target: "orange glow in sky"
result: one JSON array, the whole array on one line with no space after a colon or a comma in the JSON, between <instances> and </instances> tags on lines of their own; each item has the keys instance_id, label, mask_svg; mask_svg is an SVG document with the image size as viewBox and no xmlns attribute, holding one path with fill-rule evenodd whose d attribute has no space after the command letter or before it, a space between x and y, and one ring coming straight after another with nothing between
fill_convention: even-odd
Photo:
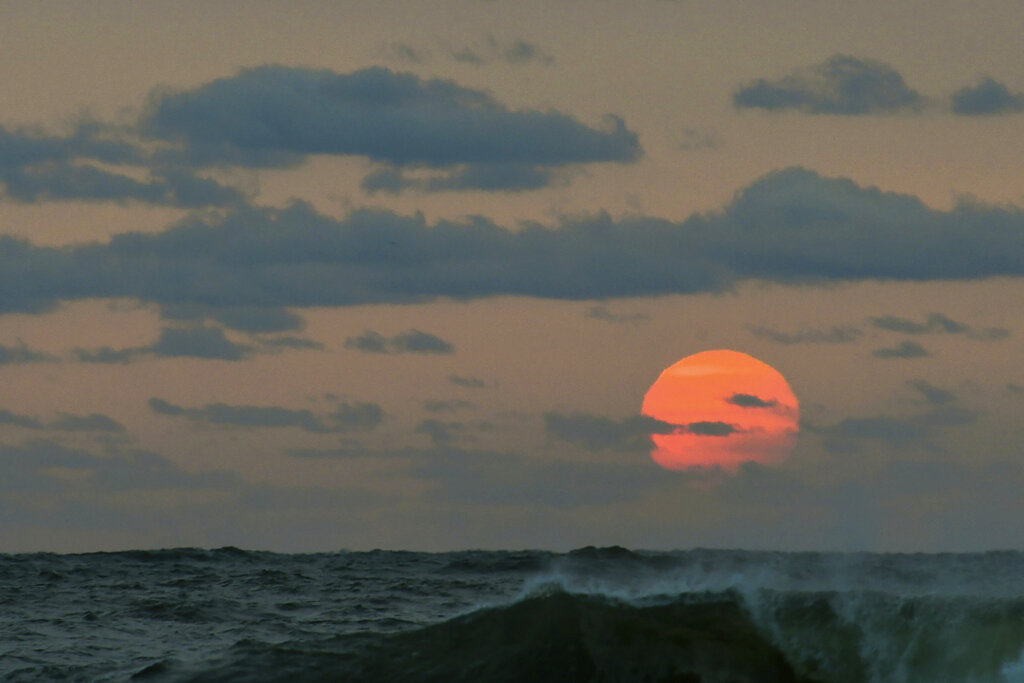
<instances>
[{"instance_id":1,"label":"orange glow in sky","mask_svg":"<svg viewBox=\"0 0 1024 683\"><path fill-rule=\"evenodd\" d=\"M785 378L771 366L746 354L728 350L711 350L688 356L664 370L645 395L642 408L643 414L674 425L673 433L652 434L654 445L650 456L662 467L679 470L694 467L719 467L728 471L735 471L741 463L751 461L763 464L777 464L784 460L794 444L799 428L799 404Z\"/></svg>"}]
</instances>

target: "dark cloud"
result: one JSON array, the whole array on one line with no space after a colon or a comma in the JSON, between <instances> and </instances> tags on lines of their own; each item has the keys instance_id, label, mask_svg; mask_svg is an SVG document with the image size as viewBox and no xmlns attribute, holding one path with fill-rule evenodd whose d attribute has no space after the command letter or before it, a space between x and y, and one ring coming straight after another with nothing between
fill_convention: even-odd
<instances>
[{"instance_id":1,"label":"dark cloud","mask_svg":"<svg viewBox=\"0 0 1024 683\"><path fill-rule=\"evenodd\" d=\"M425 51L409 44L405 43L393 42L388 47L388 51L395 57L402 61L411 63L420 64L426 61L427 56Z\"/></svg>"},{"instance_id":2,"label":"dark cloud","mask_svg":"<svg viewBox=\"0 0 1024 683\"><path fill-rule=\"evenodd\" d=\"M928 357L930 354L925 347L918 343L910 340L906 340L893 347L884 347L873 350L872 355L878 358L890 359L897 358L903 359Z\"/></svg>"},{"instance_id":3,"label":"dark cloud","mask_svg":"<svg viewBox=\"0 0 1024 683\"><path fill-rule=\"evenodd\" d=\"M874 326L881 329L915 335L940 333L957 334L965 334L974 338L993 340L1002 339L1010 336L1010 332L1002 328L994 328L978 329L964 323L956 321L940 313L934 312L929 314L924 322L919 322L906 318L890 315L878 317L872 317L871 321Z\"/></svg>"},{"instance_id":4,"label":"dark cloud","mask_svg":"<svg viewBox=\"0 0 1024 683\"><path fill-rule=\"evenodd\" d=\"M987 76L976 85L964 87L954 93L951 97L951 108L954 113L962 115L979 116L1011 113L1024 111L1024 93L1013 93L1003 84Z\"/></svg>"},{"instance_id":5,"label":"dark cloud","mask_svg":"<svg viewBox=\"0 0 1024 683\"><path fill-rule=\"evenodd\" d=\"M745 408L773 408L777 406L778 402L774 400L765 400L755 395L742 393L735 393L726 399L727 403Z\"/></svg>"},{"instance_id":6,"label":"dark cloud","mask_svg":"<svg viewBox=\"0 0 1024 683\"><path fill-rule=\"evenodd\" d=\"M609 118L607 130L588 127L567 115L553 111L511 110L485 92L462 87L448 80L428 80L378 67L341 75L332 71L278 66L263 66L243 70L233 77L218 79L193 90L177 92L157 91L152 96L141 127L148 135L179 143L190 162L204 164L266 166L295 164L311 154L356 155L398 166L441 168L463 164L488 168L501 164L543 166L611 161L633 162L641 153L637 138L619 119Z\"/></svg>"},{"instance_id":7,"label":"dark cloud","mask_svg":"<svg viewBox=\"0 0 1024 683\"><path fill-rule=\"evenodd\" d=\"M724 437L729 436L740 431L736 426L725 422L717 421L701 421L685 424L686 431L696 435L716 437Z\"/></svg>"},{"instance_id":8,"label":"dark cloud","mask_svg":"<svg viewBox=\"0 0 1024 683\"><path fill-rule=\"evenodd\" d=\"M486 383L484 380L474 377L468 377L452 374L454 375L449 375L448 380L451 383L464 388L479 389L486 387Z\"/></svg>"},{"instance_id":9,"label":"dark cloud","mask_svg":"<svg viewBox=\"0 0 1024 683\"><path fill-rule=\"evenodd\" d=\"M158 414L174 417L184 417L194 421L246 427L269 428L292 427L315 433L366 431L374 429L383 420L384 412L376 403L342 403L332 412L322 415L317 415L306 409L292 409L274 406L233 405L222 403L209 404L197 408L183 407L153 396L148 402L151 409Z\"/></svg>"},{"instance_id":10,"label":"dark cloud","mask_svg":"<svg viewBox=\"0 0 1024 683\"><path fill-rule=\"evenodd\" d=\"M674 426L647 416L632 416L616 420L608 417L578 413L569 415L553 412L548 412L543 415L546 432L553 438L569 442L589 450L642 451L651 448L651 435L655 433L663 434L673 432Z\"/></svg>"},{"instance_id":11,"label":"dark cloud","mask_svg":"<svg viewBox=\"0 0 1024 683\"><path fill-rule=\"evenodd\" d=\"M194 214L161 233L124 233L100 243L64 248L38 247L17 238L0 238L0 311L42 312L65 300L128 296L158 304L189 304L213 308L251 306L271 308L421 302L443 297L458 299L510 295L577 300L726 291L745 279L799 283L870 280L956 280L1024 274L1024 214L1016 208L960 205L949 211L931 210L913 196L888 193L795 168L771 173L745 189L721 212L695 215L679 223L637 215L615 220L605 214L564 219L556 226L529 224L512 231L479 217L456 222L442 220L430 225L419 215L409 217L383 211L358 211L342 219L325 216L301 201L283 208L246 207L219 214ZM217 330L174 334L160 345L166 352L207 343L209 354L238 357L244 353Z\"/></svg>"},{"instance_id":12,"label":"dark cloud","mask_svg":"<svg viewBox=\"0 0 1024 683\"><path fill-rule=\"evenodd\" d=\"M455 352L454 345L434 335L415 329L411 329L388 338L373 330L368 330L357 336L347 338L344 344L344 348L371 353L413 353L436 354L450 354Z\"/></svg>"},{"instance_id":13,"label":"dark cloud","mask_svg":"<svg viewBox=\"0 0 1024 683\"><path fill-rule=\"evenodd\" d=\"M925 100L921 95L907 86L902 76L886 63L837 54L804 72L789 75L777 80L759 79L742 87L733 94L733 102L736 107L775 110L793 109L815 114L859 115L892 112L920 107Z\"/></svg>"},{"instance_id":14,"label":"dark cloud","mask_svg":"<svg viewBox=\"0 0 1024 683\"><path fill-rule=\"evenodd\" d=\"M50 200L121 201L130 200L188 208L240 203L244 196L236 190L183 168L154 164L134 145L116 136L124 137L124 131L114 131L109 127L82 123L68 136L55 136L21 130L9 131L0 126L0 148L5 151L0 157L0 180L8 198L24 202L36 202ZM149 177L143 180L99 167L95 163L143 167Z\"/></svg>"},{"instance_id":15,"label":"dark cloud","mask_svg":"<svg viewBox=\"0 0 1024 683\"><path fill-rule=\"evenodd\" d=\"M821 344L846 343L855 341L863 333L860 329L848 326L835 326L826 330L821 330L805 328L794 332L785 332L763 326L748 326L748 330L757 337L768 339L774 342L784 344L795 344L810 343Z\"/></svg>"},{"instance_id":16,"label":"dark cloud","mask_svg":"<svg viewBox=\"0 0 1024 683\"><path fill-rule=\"evenodd\" d=\"M37 362L53 361L55 358L48 354L30 349L27 345L19 341L18 345L14 346L7 346L0 344L0 365L10 365Z\"/></svg>"},{"instance_id":17,"label":"dark cloud","mask_svg":"<svg viewBox=\"0 0 1024 683\"><path fill-rule=\"evenodd\" d=\"M44 425L41 421L36 418L26 415L18 414L5 409L0 409L0 425L7 425L30 429L42 429Z\"/></svg>"},{"instance_id":18,"label":"dark cloud","mask_svg":"<svg viewBox=\"0 0 1024 683\"><path fill-rule=\"evenodd\" d=\"M266 333L302 330L305 324L303 318L297 314L282 307L248 305L213 308L184 304L169 304L161 307L161 316L168 320L201 322L209 318L230 329L251 333Z\"/></svg>"},{"instance_id":19,"label":"dark cloud","mask_svg":"<svg viewBox=\"0 0 1024 683\"><path fill-rule=\"evenodd\" d=\"M227 339L222 329L213 327L202 326L181 328L175 327L164 327L156 343L148 349L155 355L169 357L189 357L235 361L242 360L251 349L247 346L234 343Z\"/></svg>"},{"instance_id":20,"label":"dark cloud","mask_svg":"<svg viewBox=\"0 0 1024 683\"><path fill-rule=\"evenodd\" d=\"M596 305L591 307L584 313L584 317L614 323L639 323L649 320L649 316L642 313L614 313L608 309L606 305Z\"/></svg>"}]
</instances>

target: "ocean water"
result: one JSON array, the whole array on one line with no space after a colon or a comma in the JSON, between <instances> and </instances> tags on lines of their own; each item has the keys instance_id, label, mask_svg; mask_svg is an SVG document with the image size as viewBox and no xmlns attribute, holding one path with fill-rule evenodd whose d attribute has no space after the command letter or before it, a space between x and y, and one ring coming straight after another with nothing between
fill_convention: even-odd
<instances>
[{"instance_id":1,"label":"ocean water","mask_svg":"<svg viewBox=\"0 0 1024 683\"><path fill-rule=\"evenodd\" d=\"M532 551L424 553L379 551L306 554L187 549L107 553L0 555L0 681L669 681L687 683L790 681L900 683L1024 681L1024 554L1013 551L972 554L842 554L701 550L644 552L615 548L584 548L565 554Z\"/></svg>"}]
</instances>

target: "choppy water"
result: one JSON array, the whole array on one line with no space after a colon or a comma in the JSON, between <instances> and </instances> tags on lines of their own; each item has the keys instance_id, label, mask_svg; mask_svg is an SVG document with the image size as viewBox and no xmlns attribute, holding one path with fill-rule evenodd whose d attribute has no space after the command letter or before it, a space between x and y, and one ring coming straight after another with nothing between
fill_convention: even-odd
<instances>
[{"instance_id":1,"label":"choppy water","mask_svg":"<svg viewBox=\"0 0 1024 683\"><path fill-rule=\"evenodd\" d=\"M1013 552L935 555L895 555L718 551L634 552L618 548L584 549L570 553L473 551L436 554L380 551L289 555L224 548L216 550L185 549L68 555L44 554L0 555L0 679L15 681L327 681L710 681L949 682L1024 682L1024 554Z\"/></svg>"}]
</instances>

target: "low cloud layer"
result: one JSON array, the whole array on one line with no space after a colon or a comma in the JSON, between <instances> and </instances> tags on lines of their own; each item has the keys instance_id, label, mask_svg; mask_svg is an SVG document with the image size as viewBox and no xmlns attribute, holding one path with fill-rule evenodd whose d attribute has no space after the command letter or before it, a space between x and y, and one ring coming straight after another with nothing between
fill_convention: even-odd
<instances>
[{"instance_id":1,"label":"low cloud layer","mask_svg":"<svg viewBox=\"0 0 1024 683\"><path fill-rule=\"evenodd\" d=\"M963 334L972 338L993 340L1002 339L1010 336L1010 332L1003 328L989 328L979 329L965 323L954 320L941 313L934 312L929 314L923 322L903 317L890 315L875 317L871 317L871 323L879 329L913 335L938 334Z\"/></svg>"},{"instance_id":2,"label":"low cloud layer","mask_svg":"<svg viewBox=\"0 0 1024 683\"><path fill-rule=\"evenodd\" d=\"M727 291L743 280L757 279L785 283L874 280L956 280L1024 274L1024 214L1018 208L962 204L948 211L933 210L912 196L863 188L848 180L826 178L805 169L793 168L768 174L745 189L721 212L695 215L679 223L643 216L615 220L606 215L567 219L554 226L532 224L513 231L480 217L463 222L439 221L429 226L421 216L403 216L387 211L359 211L341 219L325 216L301 201L284 208L248 207L217 215L192 215L161 233L124 233L107 242L64 248L41 247L12 237L0 238L0 311L42 312L68 300L124 296L163 305L186 304L207 307L292 307L424 302L440 297L460 299L513 295L560 299L586 299ZM203 334L216 354L217 332L168 333L158 346L162 352L199 344ZM225 355L236 353L221 343Z\"/></svg>"},{"instance_id":3,"label":"low cloud layer","mask_svg":"<svg viewBox=\"0 0 1024 683\"><path fill-rule=\"evenodd\" d=\"M361 402L339 404L335 410L320 416L307 409L293 409L275 406L234 405L222 403L214 403L199 407L183 407L153 396L148 402L151 409L159 415L184 418L194 421L223 425L271 428L292 427L314 433L342 433L372 430L380 424L384 417L384 413L378 404Z\"/></svg>"}]
</instances>

